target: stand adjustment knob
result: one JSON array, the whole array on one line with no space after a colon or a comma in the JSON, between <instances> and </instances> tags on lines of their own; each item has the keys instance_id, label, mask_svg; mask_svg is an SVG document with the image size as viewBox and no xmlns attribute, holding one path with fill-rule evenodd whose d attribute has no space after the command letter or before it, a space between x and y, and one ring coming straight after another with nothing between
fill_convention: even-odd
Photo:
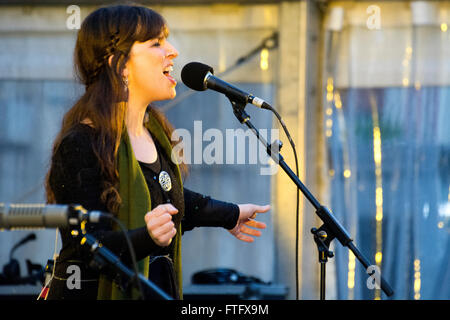
<instances>
[{"instance_id":1,"label":"stand adjustment knob","mask_svg":"<svg viewBox=\"0 0 450 320\"><path fill-rule=\"evenodd\" d=\"M322 240L326 240L327 236L327 233L326 232L322 230L323 231L316 232L316 235Z\"/></svg>"},{"instance_id":2,"label":"stand adjustment knob","mask_svg":"<svg viewBox=\"0 0 450 320\"><path fill-rule=\"evenodd\" d=\"M278 151L280 151L283 146L282 140L281 142L279 139L277 139L272 143L272 147L275 143L278 147Z\"/></svg>"},{"instance_id":3,"label":"stand adjustment knob","mask_svg":"<svg viewBox=\"0 0 450 320\"><path fill-rule=\"evenodd\" d=\"M274 154L272 153L278 154L281 149L283 145L283 143L279 140L277 139L273 141L272 144L268 144L267 149L267 150L269 154Z\"/></svg>"}]
</instances>

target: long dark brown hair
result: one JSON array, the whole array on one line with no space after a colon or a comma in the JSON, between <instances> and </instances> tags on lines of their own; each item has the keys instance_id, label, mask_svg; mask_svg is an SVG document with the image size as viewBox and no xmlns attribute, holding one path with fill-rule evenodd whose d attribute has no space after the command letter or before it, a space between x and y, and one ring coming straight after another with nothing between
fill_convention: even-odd
<instances>
[{"instance_id":1,"label":"long dark brown hair","mask_svg":"<svg viewBox=\"0 0 450 320\"><path fill-rule=\"evenodd\" d=\"M62 122L62 127L54 142L52 156L54 156L62 140L71 133L74 127L87 119L96 132L95 137L92 142L93 151L98 159L104 181L101 199L111 213L117 213L120 206L121 201L118 189L119 178L116 160L122 134L124 129L128 95L122 74L129 57L132 45L136 42L143 42L159 37L162 33L168 36L168 30L164 18L156 12L146 7L134 5L117 5L100 8L94 11L84 20L78 33L74 55L75 73L80 82L85 85L86 91L65 115ZM147 112L159 121L170 141L174 129L162 113L149 104ZM46 178L46 194L48 203L55 203L55 197L49 182L51 167ZM184 177L187 173L187 167L184 163L179 165Z\"/></svg>"}]
</instances>

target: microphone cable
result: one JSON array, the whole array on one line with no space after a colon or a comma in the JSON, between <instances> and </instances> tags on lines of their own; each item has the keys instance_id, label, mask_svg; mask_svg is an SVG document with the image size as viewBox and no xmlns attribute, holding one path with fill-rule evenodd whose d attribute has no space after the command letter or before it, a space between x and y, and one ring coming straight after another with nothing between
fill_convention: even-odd
<instances>
[{"instance_id":1,"label":"microphone cable","mask_svg":"<svg viewBox=\"0 0 450 320\"><path fill-rule=\"evenodd\" d=\"M104 214L104 216L112 220L119 228L123 234L125 239L126 240L132 263L132 267L135 275L134 276L135 279L131 279L132 281L134 280L136 284L139 291L140 296L137 298L143 300L145 299L145 297L141 282L139 279L139 272L136 257L135 252L130 239L127 233L127 230L121 221L115 217L111 214Z\"/></svg>"},{"instance_id":2,"label":"microphone cable","mask_svg":"<svg viewBox=\"0 0 450 320\"><path fill-rule=\"evenodd\" d=\"M49 290L50 290L50 287L49 287L54 277L55 270L56 266L56 260L58 256L57 252L58 238L58 233L59 229L57 228L55 231L55 239L54 248L53 259L54 263L53 264L52 273L49 280L46 283L44 278L44 283L42 288L36 300L40 300L42 295L46 289ZM47 300L48 292L48 291L45 294L44 300Z\"/></svg>"},{"instance_id":3,"label":"microphone cable","mask_svg":"<svg viewBox=\"0 0 450 320\"><path fill-rule=\"evenodd\" d=\"M296 189L296 225L295 248L295 269L296 297L297 301L299 297L299 279L298 275L299 267L299 261L298 257L299 251L299 192L300 194L298 186ZM269 105L263 108L269 110L276 116L276 117L281 125L289 141L293 151L295 163L297 178L299 175L299 171L298 158L296 149L295 144L284 122L279 114L272 106Z\"/></svg>"}]
</instances>

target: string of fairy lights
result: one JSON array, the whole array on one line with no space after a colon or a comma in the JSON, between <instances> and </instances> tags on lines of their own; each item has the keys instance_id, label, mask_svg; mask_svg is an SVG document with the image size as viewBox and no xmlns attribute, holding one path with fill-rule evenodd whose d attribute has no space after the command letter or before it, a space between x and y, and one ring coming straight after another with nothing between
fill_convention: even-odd
<instances>
[{"instance_id":1,"label":"string of fairy lights","mask_svg":"<svg viewBox=\"0 0 450 320\"><path fill-rule=\"evenodd\" d=\"M402 82L404 87L408 87L410 83L409 78L410 80L411 68L411 62L413 54L413 50L411 46L407 46L405 49L404 59L402 63L403 67L403 80ZM421 262L416 253L416 256L413 263L414 275L414 280L413 284L414 296L413 296L415 300L419 300L421 296ZM421 84L417 79L414 83L414 87L417 91L421 89ZM444 22L441 26L441 32L447 32L447 26Z\"/></svg>"},{"instance_id":2,"label":"string of fairy lights","mask_svg":"<svg viewBox=\"0 0 450 320\"><path fill-rule=\"evenodd\" d=\"M380 121L379 116L379 110L373 91L369 96L371 109L372 127L373 158L375 170L375 249L374 261L381 272L383 258L383 203L384 199L383 192L382 143L382 138ZM334 81L332 77L328 77L326 83L326 100L327 102L325 110L325 135L329 140L333 135L333 118L340 123L339 118L343 117L342 103L339 91L335 87ZM411 83L412 75L412 68L411 61L413 57L413 50L412 46L406 46L402 63L403 68L402 85L405 89L413 86L418 92L421 88L421 83L417 80ZM413 261L413 298L418 301L421 297L421 261L417 253ZM355 275L355 271L356 263L355 256L349 251L348 260L348 272L347 276L348 298L354 299ZM352 173L347 160L344 158L343 173L344 178L350 178ZM381 299L381 289L374 289L374 299L377 300ZM447 24L443 23L440 28L443 33L447 32L448 28ZM329 168L328 174L332 178L336 174L334 168ZM444 223L440 222L437 228L442 228ZM345 150L343 150L343 157L345 158ZM449 188L449 202L450 200L450 186Z\"/></svg>"},{"instance_id":3,"label":"string of fairy lights","mask_svg":"<svg viewBox=\"0 0 450 320\"><path fill-rule=\"evenodd\" d=\"M376 103L375 97L371 94L370 99L372 113L373 131L373 156L375 168L375 219L376 223L375 238L376 246L375 261L377 266L381 271L382 259L382 233L383 211L383 194L382 171L382 160L381 133L378 114L378 109ZM326 95L328 105L325 111L325 134L328 139L333 136L333 121L332 119L334 111L332 107L333 103L337 114L336 118L338 119L341 128L342 128L344 116L343 114L341 97L339 91L334 88L333 78L327 78ZM347 283L349 300L354 298L356 259L353 253L349 251L348 258ZM343 177L348 180L351 176L351 170L349 166L348 151L343 150ZM374 299L377 300L381 299L381 294L380 289L375 289L374 294ZM334 170L330 169L329 175L334 177Z\"/></svg>"},{"instance_id":4,"label":"string of fairy lights","mask_svg":"<svg viewBox=\"0 0 450 320\"><path fill-rule=\"evenodd\" d=\"M342 107L343 107L340 92L334 88L334 81L332 77L327 78L327 84L326 88L327 92L326 97L328 103L325 112L325 134L327 138L331 138L333 135L333 115L336 114L335 118L336 118L340 128L344 128L345 124L345 119ZM356 259L354 255L351 251L348 251L348 268L347 275L348 299L354 299L355 275L356 263ZM352 173L350 168L349 153L347 145L344 142L343 147L343 169L342 174L346 181L351 178ZM329 168L329 176L334 177L335 173L334 168ZM344 141L344 138L340 139ZM333 108L334 104L335 111Z\"/></svg>"},{"instance_id":5,"label":"string of fairy lights","mask_svg":"<svg viewBox=\"0 0 450 320\"><path fill-rule=\"evenodd\" d=\"M382 159L381 136L378 109L374 95L370 94L370 102L372 114L373 130L373 156L375 167L375 199L376 215L375 213L376 227L375 236L376 245L375 262L377 267L381 270L382 258L382 232L383 210L383 195L382 172ZM374 294L374 300L381 300L381 294L380 289L375 289Z\"/></svg>"},{"instance_id":6,"label":"string of fairy lights","mask_svg":"<svg viewBox=\"0 0 450 320\"><path fill-rule=\"evenodd\" d=\"M382 147L382 139L378 109L375 97L372 93L369 97L370 101L372 117L372 128L373 158L375 170L375 247L376 247L374 259L377 266L381 271L383 256L383 235L383 198ZM332 77L328 77L326 84L326 96L327 106L325 110L325 136L330 139L333 135L333 115L336 110L338 118L342 116L342 103L339 91L335 89L334 81ZM406 88L413 86L416 91L421 90L422 84L416 79L412 84L412 67L411 63L413 55L413 48L410 46L406 46L402 63L403 69L402 82L402 86ZM421 261L417 253L413 263L414 276L413 279L413 296L415 300L421 299ZM352 300L354 296L355 276L355 269L356 265L355 256L349 251L348 262L348 272L347 276L348 298ZM348 179L352 174L347 161L344 159L343 177ZM381 299L381 289L374 289L374 299L377 300ZM449 29L447 23L441 23L440 28L444 35ZM331 178L335 176L335 169L330 167L328 173ZM437 225L441 230L444 226L444 223L440 220ZM449 185L448 200L450 203L450 187ZM344 158L346 153L343 149ZM335 110L333 110L334 103Z\"/></svg>"}]
</instances>

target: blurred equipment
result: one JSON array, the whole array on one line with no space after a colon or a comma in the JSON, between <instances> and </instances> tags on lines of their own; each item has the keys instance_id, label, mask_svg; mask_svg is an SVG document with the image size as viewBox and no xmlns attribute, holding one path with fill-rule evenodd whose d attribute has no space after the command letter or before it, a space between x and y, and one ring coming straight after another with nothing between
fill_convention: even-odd
<instances>
[{"instance_id":1,"label":"blurred equipment","mask_svg":"<svg viewBox=\"0 0 450 320\"><path fill-rule=\"evenodd\" d=\"M255 277L243 274L233 269L222 268L199 271L192 276L192 285L186 286L183 290L183 294L184 300L219 300L223 299L232 300L282 300L286 299L288 292L287 286L274 284L270 282L265 282Z\"/></svg>"},{"instance_id":2,"label":"blurred equipment","mask_svg":"<svg viewBox=\"0 0 450 320\"><path fill-rule=\"evenodd\" d=\"M192 280L192 284L245 284L252 283L269 284L271 283L266 283L259 279L255 277L245 275L235 270L226 268L220 268L216 269L211 269L198 272L193 275Z\"/></svg>"},{"instance_id":3,"label":"blurred equipment","mask_svg":"<svg viewBox=\"0 0 450 320\"><path fill-rule=\"evenodd\" d=\"M76 204L68 205L24 204L8 204L0 203L0 228L12 229L21 228L48 228L69 227L73 237L78 239L81 245L89 246L93 257L93 262L100 269L110 266L121 276L121 285L127 287L134 284L139 289L142 299L153 295L159 299L172 300L167 294L138 272L135 254L130 240L122 223L111 214L98 211L88 211L81 206ZM112 220L119 226L125 237L130 252L134 271L130 269L122 263L118 257L105 247L95 238L86 232L86 223L95 223L108 222ZM4 269L4 275L0 275L0 285L21 284L33 284L38 280L44 285L38 298L42 296L46 297L49 280L49 274L53 272L54 262L50 261L46 268L40 267L38 275L31 274L26 278L20 278L20 269L16 260L12 259L12 252L19 246L30 240L35 240L31 234L14 246L10 255L11 261ZM27 260L28 272L38 269L36 265ZM47 282L43 281L47 275Z\"/></svg>"},{"instance_id":4,"label":"blurred equipment","mask_svg":"<svg viewBox=\"0 0 450 320\"><path fill-rule=\"evenodd\" d=\"M21 277L20 267L19 262L15 259L13 257L14 252L20 247L27 243L36 239L36 233L31 233L25 237L12 247L10 254L10 260L3 268L3 272L0 276L0 285L34 284L43 282L44 274L44 269L41 265L32 263L28 258L26 261L28 274L29 275L25 277Z\"/></svg>"}]
</instances>

